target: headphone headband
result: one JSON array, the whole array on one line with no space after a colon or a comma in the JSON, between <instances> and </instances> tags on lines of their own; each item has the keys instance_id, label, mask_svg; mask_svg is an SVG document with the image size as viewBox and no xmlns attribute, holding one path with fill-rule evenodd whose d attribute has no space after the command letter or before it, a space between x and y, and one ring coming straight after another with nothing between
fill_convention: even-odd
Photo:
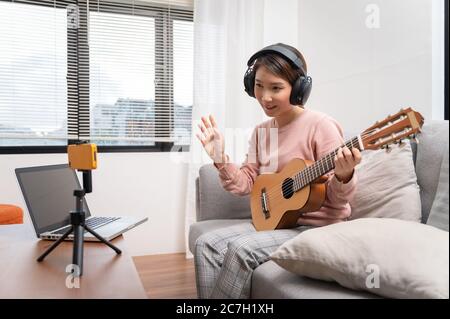
<instances>
[{"instance_id":1,"label":"headphone headband","mask_svg":"<svg viewBox=\"0 0 450 319\"><path fill-rule=\"evenodd\" d=\"M269 53L275 53L283 57L295 68L301 71L303 75L306 75L305 69L304 69L302 61L295 53L288 49L282 46L280 42L277 44L271 45L264 48L252 55L248 61L246 65L250 67L254 62L259 57Z\"/></svg>"},{"instance_id":2,"label":"headphone headband","mask_svg":"<svg viewBox=\"0 0 450 319\"><path fill-rule=\"evenodd\" d=\"M281 43L276 43L278 44L268 46L262 49L251 56L247 63L248 67L244 77L244 88L248 95L255 98L254 85L255 87L255 75L254 64L257 58L269 53L274 53L279 55L289 63L294 68L303 73L298 75L292 86L291 94L289 100L292 105L305 105L306 102L310 94L312 86L312 78L306 74L302 59L288 46L286 47Z\"/></svg>"}]
</instances>

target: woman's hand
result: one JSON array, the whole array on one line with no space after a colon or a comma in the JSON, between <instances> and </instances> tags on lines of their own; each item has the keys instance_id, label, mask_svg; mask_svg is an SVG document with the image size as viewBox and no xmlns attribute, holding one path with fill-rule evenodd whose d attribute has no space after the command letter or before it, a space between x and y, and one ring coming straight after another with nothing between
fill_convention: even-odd
<instances>
[{"instance_id":1,"label":"woman's hand","mask_svg":"<svg viewBox=\"0 0 450 319\"><path fill-rule=\"evenodd\" d=\"M202 122L198 125L201 131L201 134L197 133L196 135L202 144L205 150L212 160L217 164L224 163L225 161L225 156L224 151L225 143L223 135L219 131L214 117L210 114L209 119L206 117L202 117Z\"/></svg>"},{"instance_id":2,"label":"woman's hand","mask_svg":"<svg viewBox=\"0 0 450 319\"><path fill-rule=\"evenodd\" d=\"M351 151L345 146L344 148L339 148L337 154L334 159L335 165L334 173L337 179L342 182L346 183L351 180L354 172L354 167L361 162L361 155L360 151L356 148L352 148Z\"/></svg>"}]
</instances>

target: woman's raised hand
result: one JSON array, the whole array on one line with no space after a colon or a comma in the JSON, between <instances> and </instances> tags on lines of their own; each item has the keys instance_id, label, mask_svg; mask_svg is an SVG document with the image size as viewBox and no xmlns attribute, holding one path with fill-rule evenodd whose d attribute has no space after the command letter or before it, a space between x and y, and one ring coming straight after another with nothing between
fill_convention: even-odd
<instances>
[{"instance_id":1,"label":"woman's raised hand","mask_svg":"<svg viewBox=\"0 0 450 319\"><path fill-rule=\"evenodd\" d=\"M214 117L211 115L208 117L201 117L202 121L198 126L202 132L196 134L197 138L199 139L203 146L205 150L212 160L217 164L226 162L225 161L224 149L225 145L224 137L219 131Z\"/></svg>"}]
</instances>

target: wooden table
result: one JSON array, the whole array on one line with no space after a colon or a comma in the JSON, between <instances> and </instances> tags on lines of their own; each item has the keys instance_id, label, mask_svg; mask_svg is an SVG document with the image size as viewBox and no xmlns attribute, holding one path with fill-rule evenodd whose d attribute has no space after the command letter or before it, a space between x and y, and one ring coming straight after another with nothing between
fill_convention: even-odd
<instances>
[{"instance_id":1,"label":"wooden table","mask_svg":"<svg viewBox=\"0 0 450 319\"><path fill-rule=\"evenodd\" d=\"M72 279L66 271L66 266L72 263L72 242L63 242L40 263L35 260L54 242L38 240L30 223L22 225L0 225L0 298L85 298L89 299L98 298L147 298L132 259L128 253L123 236L119 236L111 242L123 251L119 256L110 248L102 243L92 242L84 242L84 256L83 275L79 279L79 288L75 288L77 281Z\"/></svg>"}]
</instances>

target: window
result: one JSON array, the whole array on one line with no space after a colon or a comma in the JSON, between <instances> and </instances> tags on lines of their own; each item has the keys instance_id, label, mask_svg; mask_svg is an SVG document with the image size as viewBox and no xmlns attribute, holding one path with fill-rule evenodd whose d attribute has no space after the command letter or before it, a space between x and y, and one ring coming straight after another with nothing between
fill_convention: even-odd
<instances>
[{"instance_id":1,"label":"window","mask_svg":"<svg viewBox=\"0 0 450 319\"><path fill-rule=\"evenodd\" d=\"M193 83L193 23L189 21L174 21L173 33L174 55L174 64L173 68L174 76L174 82L175 130L174 132L178 142L181 145L189 145L191 132L191 118L193 102L193 91L191 83Z\"/></svg>"},{"instance_id":2,"label":"window","mask_svg":"<svg viewBox=\"0 0 450 319\"><path fill-rule=\"evenodd\" d=\"M67 64L67 51L66 10L62 8L55 8L51 6L40 6L18 3L0 1L0 137L0 146L7 146L20 145L26 146L35 145L65 145L67 133L67 86L66 82Z\"/></svg>"},{"instance_id":3,"label":"window","mask_svg":"<svg viewBox=\"0 0 450 319\"><path fill-rule=\"evenodd\" d=\"M0 1L0 33L9 35L0 39L0 148L8 152L19 146L21 151L65 151L65 145L73 140L91 140L99 145L100 150L170 150L173 145L190 145L193 80L193 32L192 9L178 6L175 2L159 0L159 4L129 0L64 0ZM32 145L42 146L33 150Z\"/></svg>"},{"instance_id":4,"label":"window","mask_svg":"<svg viewBox=\"0 0 450 319\"><path fill-rule=\"evenodd\" d=\"M154 143L155 131L155 19L151 17L139 16L117 13L91 11L89 19L90 33L90 69L90 79L89 83L90 93L91 135L96 139L99 145L146 144L142 138L149 138L149 143Z\"/></svg>"}]
</instances>

